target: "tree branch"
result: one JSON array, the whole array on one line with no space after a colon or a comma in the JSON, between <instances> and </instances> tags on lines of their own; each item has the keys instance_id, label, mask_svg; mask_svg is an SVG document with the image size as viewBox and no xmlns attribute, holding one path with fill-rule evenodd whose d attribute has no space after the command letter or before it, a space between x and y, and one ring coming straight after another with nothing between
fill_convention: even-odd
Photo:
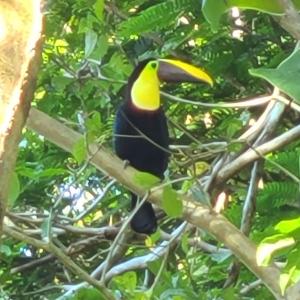
<instances>
[{"instance_id":1,"label":"tree branch","mask_svg":"<svg viewBox=\"0 0 300 300\"><path fill-rule=\"evenodd\" d=\"M293 3L291 0L279 0L280 3L284 10L284 14L283 16L275 17L274 18L281 26L297 40L300 40L300 16Z\"/></svg>"},{"instance_id":2,"label":"tree branch","mask_svg":"<svg viewBox=\"0 0 300 300\"><path fill-rule=\"evenodd\" d=\"M279 281L279 270L276 266L272 265L265 267L258 266L256 262L256 246L234 226L221 215L214 212L200 203L195 201L191 195L177 195L182 199L184 207L183 218L192 224L201 228L207 231L214 236L234 253L236 257L244 263L258 278L262 279L264 283L274 295L278 299L283 299L278 283ZM29 116L27 126L66 151L71 152L75 144L81 137L81 135L57 121L36 109L32 109ZM123 168L123 162L110 152L102 147L100 148L96 145L90 145L90 152L95 154L90 162L103 172L112 176L119 182L140 196L144 196L146 191L142 187L135 183L134 179L136 172L132 167ZM162 196L162 189L156 189L155 192L150 193L149 200L159 206ZM280 148L274 144L270 145L268 144L260 146L264 151L266 147L270 151ZM300 126L295 131L284 133L293 136L300 136ZM279 142L283 139L279 136ZM282 141L279 145L283 145Z\"/></svg>"},{"instance_id":3,"label":"tree branch","mask_svg":"<svg viewBox=\"0 0 300 300\"><path fill-rule=\"evenodd\" d=\"M1 25L1 31L4 35L0 40L0 67L1 71L0 78L0 181L0 232L1 234L3 218L5 213L9 187L15 164L21 132L24 125L30 108L30 104L35 88L35 83L40 61L41 53L42 15L40 11L40 1L30 0L25 2L20 0L14 1L0 1L0 17L3 22Z\"/></svg>"}]
</instances>

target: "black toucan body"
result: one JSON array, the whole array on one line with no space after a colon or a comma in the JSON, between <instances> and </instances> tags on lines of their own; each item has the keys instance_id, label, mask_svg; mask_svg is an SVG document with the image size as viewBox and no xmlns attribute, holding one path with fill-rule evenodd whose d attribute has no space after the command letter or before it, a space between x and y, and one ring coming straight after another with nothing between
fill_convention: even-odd
<instances>
[{"instance_id":1,"label":"black toucan body","mask_svg":"<svg viewBox=\"0 0 300 300\"><path fill-rule=\"evenodd\" d=\"M168 129L165 114L160 104L159 86L161 81L170 82L206 82L212 85L212 79L203 70L183 62L177 60L163 59L149 59L139 63L129 78L125 95L125 100L118 110L116 116L114 132L115 136L114 144L116 153L121 159L126 160L135 168L141 171L150 173L162 179L168 164L169 148L169 140ZM155 232L157 228L157 223L154 211L151 204L146 201L136 213L132 219L131 224L132 229L139 233L151 234ZM134 208L137 202L137 196L132 193L132 208Z\"/></svg>"}]
</instances>

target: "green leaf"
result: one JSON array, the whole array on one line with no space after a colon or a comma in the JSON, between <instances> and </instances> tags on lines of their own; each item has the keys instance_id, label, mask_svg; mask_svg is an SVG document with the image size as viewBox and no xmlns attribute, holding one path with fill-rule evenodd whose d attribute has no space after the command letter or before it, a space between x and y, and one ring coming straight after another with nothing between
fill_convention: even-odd
<instances>
[{"instance_id":1,"label":"green leaf","mask_svg":"<svg viewBox=\"0 0 300 300\"><path fill-rule=\"evenodd\" d=\"M75 300L104 300L104 299L101 293L95 288L81 288L73 297L72 295L70 299Z\"/></svg>"},{"instance_id":2,"label":"green leaf","mask_svg":"<svg viewBox=\"0 0 300 300\"><path fill-rule=\"evenodd\" d=\"M300 104L300 87L299 82L294 78L300 78L300 49L294 49L296 50L275 69L264 68L254 69L250 69L249 71L251 75L259 77L264 79L268 81L273 85L277 87L284 92L293 98Z\"/></svg>"},{"instance_id":3,"label":"green leaf","mask_svg":"<svg viewBox=\"0 0 300 300\"><path fill-rule=\"evenodd\" d=\"M0 244L0 253L1 253L7 256L11 256L12 255L12 251L10 247L9 246L4 244Z\"/></svg>"},{"instance_id":4,"label":"green leaf","mask_svg":"<svg viewBox=\"0 0 300 300\"><path fill-rule=\"evenodd\" d=\"M220 20L221 16L232 7L237 7L243 9L249 9L256 10L272 14L282 14L283 12L279 2L274 0L267 0L263 1L259 0L226 0L228 1L222 0L202 0L202 9L205 19L210 23L213 30L217 30Z\"/></svg>"},{"instance_id":5,"label":"green leaf","mask_svg":"<svg viewBox=\"0 0 300 300\"><path fill-rule=\"evenodd\" d=\"M136 287L137 283L137 277L136 272L130 271L131 272L127 272L119 276L114 277L114 283L116 283L118 287L123 287L125 290L130 291L134 291Z\"/></svg>"},{"instance_id":6,"label":"green leaf","mask_svg":"<svg viewBox=\"0 0 300 300\"><path fill-rule=\"evenodd\" d=\"M8 206L11 207L13 206L18 197L20 193L20 184L18 176L16 172L13 172L12 176L11 177L9 185L8 198Z\"/></svg>"},{"instance_id":7,"label":"green leaf","mask_svg":"<svg viewBox=\"0 0 300 300\"><path fill-rule=\"evenodd\" d=\"M85 56L86 58L90 56L94 49L97 43L98 35L93 30L89 30L86 32L85 39Z\"/></svg>"},{"instance_id":8,"label":"green leaf","mask_svg":"<svg viewBox=\"0 0 300 300\"><path fill-rule=\"evenodd\" d=\"M188 234L185 233L182 237L181 240L181 247L185 254L188 254L189 248L189 238Z\"/></svg>"},{"instance_id":9,"label":"green leaf","mask_svg":"<svg viewBox=\"0 0 300 300\"><path fill-rule=\"evenodd\" d=\"M104 20L103 19L104 2L104 0L96 0L95 4L93 6L95 14L100 21Z\"/></svg>"},{"instance_id":10,"label":"green leaf","mask_svg":"<svg viewBox=\"0 0 300 300\"><path fill-rule=\"evenodd\" d=\"M197 1L193 0L167 0L155 5L151 6L143 11L139 15L129 18L120 24L119 29L119 34L122 36L129 37L132 35L138 35L142 33L156 30L164 28L175 21L174 20L185 11L195 9L195 5L197 5Z\"/></svg>"},{"instance_id":11,"label":"green leaf","mask_svg":"<svg viewBox=\"0 0 300 300\"><path fill-rule=\"evenodd\" d=\"M300 217L292 220L285 220L278 223L275 227L275 229L281 233L285 234L290 233L296 230L299 230L300 226Z\"/></svg>"},{"instance_id":12,"label":"green leaf","mask_svg":"<svg viewBox=\"0 0 300 300\"><path fill-rule=\"evenodd\" d=\"M162 258L159 258L159 259L151 261L149 261L148 260L147 265L149 269L153 274L157 275L158 271L159 272L162 262Z\"/></svg>"},{"instance_id":13,"label":"green leaf","mask_svg":"<svg viewBox=\"0 0 300 300\"><path fill-rule=\"evenodd\" d=\"M162 207L168 216L176 218L182 216L183 209L183 205L176 191L169 186L165 186L163 190L162 203Z\"/></svg>"},{"instance_id":14,"label":"green leaf","mask_svg":"<svg viewBox=\"0 0 300 300\"><path fill-rule=\"evenodd\" d=\"M62 92L64 91L67 85L71 83L73 79L72 78L68 78L64 76L56 76L52 78L51 82L53 86L57 91Z\"/></svg>"},{"instance_id":15,"label":"green leaf","mask_svg":"<svg viewBox=\"0 0 300 300\"><path fill-rule=\"evenodd\" d=\"M100 113L98 112L93 112L92 116L86 120L85 125L87 129L88 138L88 142L90 143L94 142L97 137L101 135L103 127L103 126Z\"/></svg>"},{"instance_id":16,"label":"green leaf","mask_svg":"<svg viewBox=\"0 0 300 300\"><path fill-rule=\"evenodd\" d=\"M284 296L284 293L287 287L290 280L290 278L289 274L285 273L281 274L280 273L279 283L282 296L283 294Z\"/></svg>"},{"instance_id":17,"label":"green leaf","mask_svg":"<svg viewBox=\"0 0 300 300\"><path fill-rule=\"evenodd\" d=\"M109 47L108 41L106 36L105 35L101 35L98 39L97 44L94 50L90 56L90 58L98 60L100 59L106 54Z\"/></svg>"},{"instance_id":18,"label":"green leaf","mask_svg":"<svg viewBox=\"0 0 300 300\"><path fill-rule=\"evenodd\" d=\"M245 143L241 141L235 140L237 141L233 141L228 144L227 148L229 152L231 152L235 153L241 151L245 145Z\"/></svg>"},{"instance_id":19,"label":"green leaf","mask_svg":"<svg viewBox=\"0 0 300 300\"><path fill-rule=\"evenodd\" d=\"M160 178L157 177L151 174L150 173L137 171L134 175L133 179L134 183L146 189L150 189L156 185L160 182Z\"/></svg>"},{"instance_id":20,"label":"green leaf","mask_svg":"<svg viewBox=\"0 0 300 300\"><path fill-rule=\"evenodd\" d=\"M75 158L78 162L78 163L82 163L85 159L87 155L87 151L85 143L85 140L82 136L74 145L72 151L72 153Z\"/></svg>"},{"instance_id":21,"label":"green leaf","mask_svg":"<svg viewBox=\"0 0 300 300\"><path fill-rule=\"evenodd\" d=\"M276 235L269 237L268 237L262 241L259 245L257 249L256 259L259 266L267 266L270 261L273 254L277 251L291 246L295 244L295 242L294 238L288 237L284 235L280 234L276 234Z\"/></svg>"}]
</instances>

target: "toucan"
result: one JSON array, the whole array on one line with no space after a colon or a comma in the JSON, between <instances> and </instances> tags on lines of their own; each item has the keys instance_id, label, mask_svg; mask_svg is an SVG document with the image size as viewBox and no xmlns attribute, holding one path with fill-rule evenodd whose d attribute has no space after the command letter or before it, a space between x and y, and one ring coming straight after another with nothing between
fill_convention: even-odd
<instances>
[{"instance_id":1,"label":"toucan","mask_svg":"<svg viewBox=\"0 0 300 300\"><path fill-rule=\"evenodd\" d=\"M160 92L160 82L204 82L212 85L213 81L211 77L202 69L194 66L182 61L173 59L147 59L139 63L135 68L129 78L125 90L124 102L119 107L116 114L114 129L114 146L116 154L123 160L127 161L137 170L150 173L162 179L164 178L164 173L168 165L169 149L169 137L166 117L163 108L161 107ZM157 220L151 203L146 201L133 217L131 221L131 227L136 233L151 234L157 230ZM132 193L131 207L132 209L136 206L138 199L136 195Z\"/></svg>"}]
</instances>

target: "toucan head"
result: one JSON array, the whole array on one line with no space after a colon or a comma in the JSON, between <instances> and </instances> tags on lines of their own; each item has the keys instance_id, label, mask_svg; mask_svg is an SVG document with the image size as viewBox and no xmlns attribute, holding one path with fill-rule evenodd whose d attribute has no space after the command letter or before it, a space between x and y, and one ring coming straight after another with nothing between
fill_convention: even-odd
<instances>
[{"instance_id":1,"label":"toucan head","mask_svg":"<svg viewBox=\"0 0 300 300\"><path fill-rule=\"evenodd\" d=\"M157 110L160 106L160 102L159 87L161 82L194 82L198 83L202 82L210 84L212 87L213 83L212 78L202 69L181 61L180 60L166 59L148 59L139 63L132 73L128 81L128 88L129 96L133 104L139 109L152 111Z\"/></svg>"}]
</instances>

